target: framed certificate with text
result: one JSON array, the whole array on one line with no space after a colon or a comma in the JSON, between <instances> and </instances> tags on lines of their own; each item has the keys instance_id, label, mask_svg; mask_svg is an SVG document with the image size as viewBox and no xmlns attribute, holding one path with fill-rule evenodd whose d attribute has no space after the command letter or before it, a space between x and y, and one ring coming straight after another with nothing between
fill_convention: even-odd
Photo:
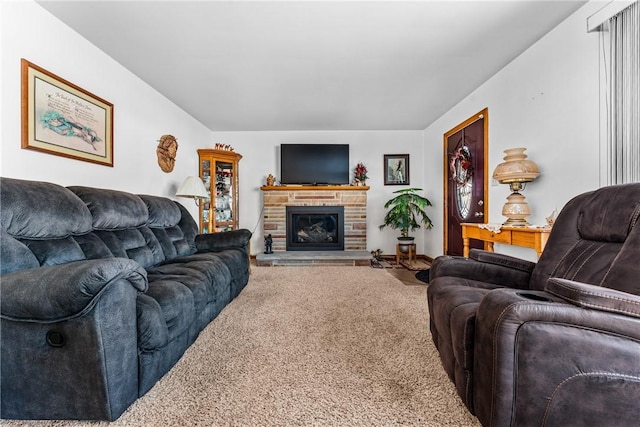
<instances>
[{"instance_id":1,"label":"framed certificate with text","mask_svg":"<svg viewBox=\"0 0 640 427\"><path fill-rule=\"evenodd\" d=\"M21 65L22 87L22 148L35 150L47 153L109 166L113 166L113 104L112 104L22 58Z\"/></svg>"}]
</instances>

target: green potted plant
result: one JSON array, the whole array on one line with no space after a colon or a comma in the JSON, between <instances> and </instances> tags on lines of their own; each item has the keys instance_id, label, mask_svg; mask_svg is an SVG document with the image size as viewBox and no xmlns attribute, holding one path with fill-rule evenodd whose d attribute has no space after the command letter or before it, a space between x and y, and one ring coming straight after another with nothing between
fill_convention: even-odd
<instances>
[{"instance_id":1,"label":"green potted plant","mask_svg":"<svg viewBox=\"0 0 640 427\"><path fill-rule=\"evenodd\" d=\"M395 191L396 196L386 202L384 208L388 210L384 218L384 223L379 226L380 231L387 227L400 230L401 236L397 237L401 252L407 253L409 249L409 245L413 243L414 237L408 235L409 231L414 231L423 226L427 229L431 229L434 225L425 211L425 208L432 205L430 201L416 192L423 190L419 188L409 188Z\"/></svg>"}]
</instances>

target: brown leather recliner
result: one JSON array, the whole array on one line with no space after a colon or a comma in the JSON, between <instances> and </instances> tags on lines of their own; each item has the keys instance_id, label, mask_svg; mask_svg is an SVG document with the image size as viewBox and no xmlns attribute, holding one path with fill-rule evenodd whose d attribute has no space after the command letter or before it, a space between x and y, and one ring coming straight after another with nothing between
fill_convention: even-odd
<instances>
[{"instance_id":1,"label":"brown leather recliner","mask_svg":"<svg viewBox=\"0 0 640 427\"><path fill-rule=\"evenodd\" d=\"M562 210L555 223L541 258L535 263L496 253L472 249L469 258L442 256L434 259L428 293L431 333L444 367L468 409L486 426L634 426L640 424L640 183L606 187L574 197Z\"/></svg>"}]
</instances>

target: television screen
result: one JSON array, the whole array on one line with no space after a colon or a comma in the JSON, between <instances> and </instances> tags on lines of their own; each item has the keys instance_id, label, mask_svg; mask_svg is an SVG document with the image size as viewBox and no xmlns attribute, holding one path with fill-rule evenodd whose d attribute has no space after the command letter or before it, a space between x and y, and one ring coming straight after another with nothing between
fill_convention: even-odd
<instances>
[{"instance_id":1,"label":"television screen","mask_svg":"<svg viewBox=\"0 0 640 427\"><path fill-rule=\"evenodd\" d=\"M349 144L281 144L281 167L280 180L281 184L333 185L350 184L349 149Z\"/></svg>"}]
</instances>

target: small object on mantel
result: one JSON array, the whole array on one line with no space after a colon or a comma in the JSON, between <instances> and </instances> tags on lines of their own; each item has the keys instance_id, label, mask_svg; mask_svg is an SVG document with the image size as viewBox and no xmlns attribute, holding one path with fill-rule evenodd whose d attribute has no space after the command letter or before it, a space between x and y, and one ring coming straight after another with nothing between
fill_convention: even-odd
<instances>
[{"instance_id":1,"label":"small object on mantel","mask_svg":"<svg viewBox=\"0 0 640 427\"><path fill-rule=\"evenodd\" d=\"M269 174L266 180L266 185L270 187L274 186L275 182L275 177L271 174Z\"/></svg>"}]
</instances>

